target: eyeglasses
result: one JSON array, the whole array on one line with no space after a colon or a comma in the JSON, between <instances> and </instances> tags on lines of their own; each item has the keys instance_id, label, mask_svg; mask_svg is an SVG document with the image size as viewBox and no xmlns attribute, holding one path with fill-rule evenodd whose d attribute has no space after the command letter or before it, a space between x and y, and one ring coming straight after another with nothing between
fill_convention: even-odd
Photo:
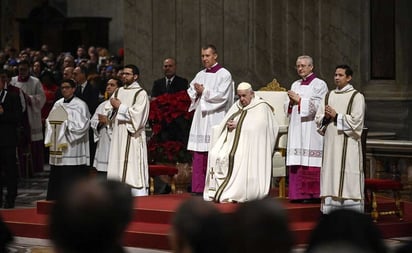
<instances>
[{"instance_id":1,"label":"eyeglasses","mask_svg":"<svg viewBox=\"0 0 412 253\"><path fill-rule=\"evenodd\" d=\"M305 68L311 65L306 65L300 64L302 65L296 65L295 68L297 69L301 68Z\"/></svg>"}]
</instances>

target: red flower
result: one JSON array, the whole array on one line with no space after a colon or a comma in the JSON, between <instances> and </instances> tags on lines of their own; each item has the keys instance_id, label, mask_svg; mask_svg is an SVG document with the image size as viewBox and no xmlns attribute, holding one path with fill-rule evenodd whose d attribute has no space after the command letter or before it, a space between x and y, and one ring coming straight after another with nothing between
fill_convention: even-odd
<instances>
[{"instance_id":1,"label":"red flower","mask_svg":"<svg viewBox=\"0 0 412 253\"><path fill-rule=\"evenodd\" d=\"M187 141L181 141L173 139L168 139L171 137L166 132L168 126L174 124L180 127L177 131L188 132L194 112L188 112L191 101L186 91L181 91L176 93L170 94L167 93L159 96L152 100L150 104L149 123L152 129L152 135L148 143L148 148L150 160L152 162L189 162L191 159L191 154L186 149Z\"/></svg>"}]
</instances>

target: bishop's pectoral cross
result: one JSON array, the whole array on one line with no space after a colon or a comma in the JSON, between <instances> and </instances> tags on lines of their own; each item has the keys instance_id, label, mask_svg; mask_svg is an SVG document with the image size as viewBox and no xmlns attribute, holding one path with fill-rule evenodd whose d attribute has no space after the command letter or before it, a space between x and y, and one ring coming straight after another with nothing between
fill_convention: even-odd
<instances>
[{"instance_id":1,"label":"bishop's pectoral cross","mask_svg":"<svg viewBox=\"0 0 412 253\"><path fill-rule=\"evenodd\" d=\"M210 176L209 185L209 190L211 191L215 191L216 189L216 183L214 179L214 175L215 173L212 167L211 170L209 172Z\"/></svg>"},{"instance_id":2,"label":"bishop's pectoral cross","mask_svg":"<svg viewBox=\"0 0 412 253\"><path fill-rule=\"evenodd\" d=\"M211 175L211 179L214 179L214 177L213 177L215 173L213 170L213 168L211 168L210 175Z\"/></svg>"}]
</instances>

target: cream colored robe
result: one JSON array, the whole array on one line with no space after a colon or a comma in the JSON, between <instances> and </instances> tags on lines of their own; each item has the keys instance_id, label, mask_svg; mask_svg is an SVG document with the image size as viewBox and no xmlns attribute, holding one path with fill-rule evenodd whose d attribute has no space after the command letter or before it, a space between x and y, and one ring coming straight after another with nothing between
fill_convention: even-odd
<instances>
[{"instance_id":1,"label":"cream colored robe","mask_svg":"<svg viewBox=\"0 0 412 253\"><path fill-rule=\"evenodd\" d=\"M204 194L204 200L213 200L219 202L243 202L264 197L268 194L270 187L272 164L272 157L278 132L278 126L271 107L262 99L256 96L249 105L243 108L239 101L233 105L217 129L217 133L220 133L216 141L209 152L209 156ZM233 119L238 122L237 128L229 132L226 127L226 123L229 119Z\"/></svg>"},{"instance_id":2,"label":"cream colored robe","mask_svg":"<svg viewBox=\"0 0 412 253\"><path fill-rule=\"evenodd\" d=\"M331 122L327 128L324 137L324 145L323 164L321 170L321 180L320 195L323 200L321 209L324 213L328 213L331 209L341 206L354 206L354 209L362 210L364 195L364 178L362 154L361 139L362 130L364 125L365 105L364 96L360 93L356 94L354 98L351 110L347 114L347 108L352 95L356 90L349 84L340 90L334 90L330 92L328 102L331 107L335 109L338 114L337 124ZM316 118L316 122L320 125L324 116L325 105L324 100L319 109ZM325 204L325 198L330 198Z\"/></svg>"},{"instance_id":3,"label":"cream colored robe","mask_svg":"<svg viewBox=\"0 0 412 253\"><path fill-rule=\"evenodd\" d=\"M148 164L145 128L149 112L149 102L147 94L136 81L127 87L122 87L118 89L112 97L116 97L122 102L112 125L113 128L108 167L107 166L108 178L118 180L127 184L134 188L145 191L149 186ZM108 115L111 115L113 108L109 102L105 108Z\"/></svg>"}]
</instances>

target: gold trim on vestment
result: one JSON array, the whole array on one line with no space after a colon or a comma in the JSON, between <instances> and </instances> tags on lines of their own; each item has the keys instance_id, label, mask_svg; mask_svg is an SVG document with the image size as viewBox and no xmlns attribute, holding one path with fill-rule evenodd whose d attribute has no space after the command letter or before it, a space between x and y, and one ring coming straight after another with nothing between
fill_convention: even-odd
<instances>
[{"instance_id":1,"label":"gold trim on vestment","mask_svg":"<svg viewBox=\"0 0 412 253\"><path fill-rule=\"evenodd\" d=\"M128 166L128 161L130 149L130 144L132 135L126 128L126 130L128 134L127 138L125 155L124 160L123 170L122 175L121 182L125 183L126 181L127 172ZM136 89L140 89L135 93L132 104L130 107L135 103L138 95L144 89L137 87L136 88ZM114 97L117 99L119 89L118 88L115 92ZM132 126L133 124L133 119L131 122ZM136 129L134 126L133 127ZM126 90L126 87L125 88Z\"/></svg>"},{"instance_id":2,"label":"gold trim on vestment","mask_svg":"<svg viewBox=\"0 0 412 253\"><path fill-rule=\"evenodd\" d=\"M49 121L50 124L60 125L65 121Z\"/></svg>"},{"instance_id":3,"label":"gold trim on vestment","mask_svg":"<svg viewBox=\"0 0 412 253\"><path fill-rule=\"evenodd\" d=\"M224 189L226 188L230 179L231 175L233 171L234 162L234 158L236 153L239 142L242 125L247 113L247 110L241 110L241 114L235 130L235 136L233 145L229 154L229 159L228 172L225 179L222 184L218 189L216 192L214 199L216 202L220 202L220 199Z\"/></svg>"},{"instance_id":4,"label":"gold trim on vestment","mask_svg":"<svg viewBox=\"0 0 412 253\"><path fill-rule=\"evenodd\" d=\"M62 151L50 151L50 155L57 155L61 156L63 154Z\"/></svg>"},{"instance_id":5,"label":"gold trim on vestment","mask_svg":"<svg viewBox=\"0 0 412 253\"><path fill-rule=\"evenodd\" d=\"M346 167L347 146L349 136L348 138L348 136L344 134L344 138L342 154L341 165L341 171L340 176L339 189L338 194L339 198L342 198L343 192L344 178ZM347 106L346 114L350 114L351 112L353 102L354 98L358 92L357 90L354 90L353 94L352 94ZM335 94L344 94L342 93L336 93L335 91Z\"/></svg>"}]
</instances>

